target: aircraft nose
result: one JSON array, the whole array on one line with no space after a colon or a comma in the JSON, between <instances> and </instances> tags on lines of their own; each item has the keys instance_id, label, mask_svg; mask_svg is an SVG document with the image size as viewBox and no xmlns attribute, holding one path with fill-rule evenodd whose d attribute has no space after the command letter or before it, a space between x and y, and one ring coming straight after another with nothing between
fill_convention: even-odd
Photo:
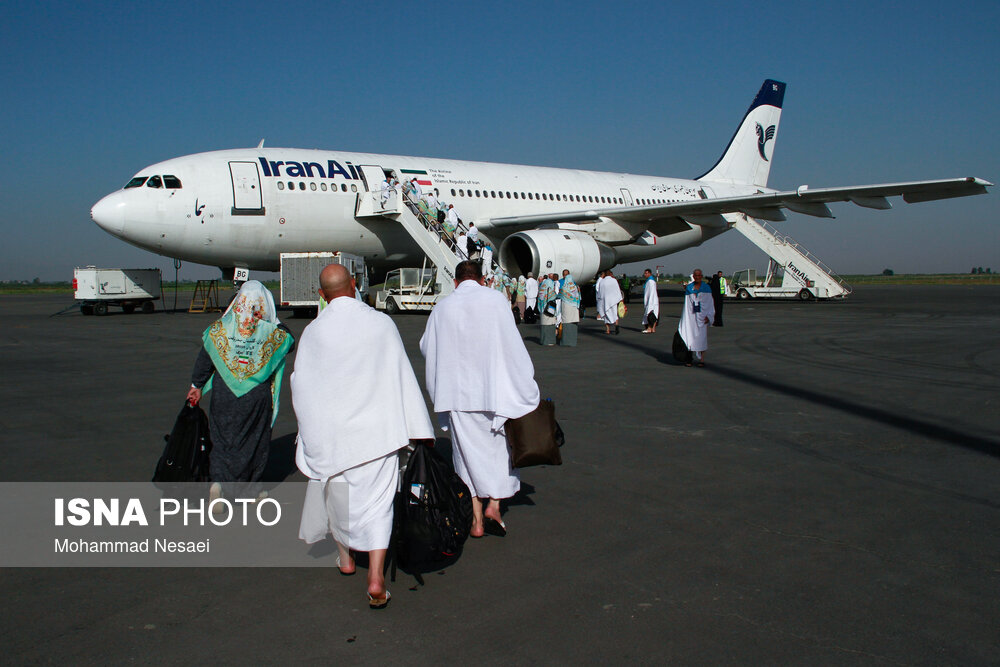
<instances>
[{"instance_id":1,"label":"aircraft nose","mask_svg":"<svg viewBox=\"0 0 1000 667\"><path fill-rule=\"evenodd\" d=\"M124 230L124 215L125 203L119 193L113 193L99 200L91 209L91 217L97 225L109 233L117 237L122 237Z\"/></svg>"}]
</instances>

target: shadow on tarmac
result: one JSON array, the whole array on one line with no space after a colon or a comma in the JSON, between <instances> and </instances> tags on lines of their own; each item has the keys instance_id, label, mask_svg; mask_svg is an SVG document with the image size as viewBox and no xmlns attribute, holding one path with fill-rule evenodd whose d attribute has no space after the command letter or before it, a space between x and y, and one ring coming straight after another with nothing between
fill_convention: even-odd
<instances>
[{"instance_id":1,"label":"shadow on tarmac","mask_svg":"<svg viewBox=\"0 0 1000 667\"><path fill-rule=\"evenodd\" d=\"M851 401L832 395L759 377L733 368L710 364L704 369L750 385L810 402L916 434L996 458L1000 458L1000 443L927 421L893 413L873 406ZM608 336L596 329L581 329L579 333L595 337L607 337L611 342L638 350L666 365L681 366L674 358L670 351L658 350L614 335ZM640 329L627 329L635 332Z\"/></svg>"}]
</instances>

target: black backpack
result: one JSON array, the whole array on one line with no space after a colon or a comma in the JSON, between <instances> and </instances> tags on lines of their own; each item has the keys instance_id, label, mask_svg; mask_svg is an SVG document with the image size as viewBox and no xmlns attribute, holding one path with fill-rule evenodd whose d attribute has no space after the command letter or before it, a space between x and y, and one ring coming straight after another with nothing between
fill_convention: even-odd
<instances>
[{"instance_id":1,"label":"black backpack","mask_svg":"<svg viewBox=\"0 0 1000 667\"><path fill-rule=\"evenodd\" d=\"M166 445L157 465L152 481L156 483L205 482L209 481L209 458L212 446L209 433L208 417L200 407L185 402L170 434L164 436Z\"/></svg>"},{"instance_id":2,"label":"black backpack","mask_svg":"<svg viewBox=\"0 0 1000 667\"><path fill-rule=\"evenodd\" d=\"M402 486L396 497L392 543L393 551L393 576L396 562L403 571L419 576L421 573L439 569L456 561L471 530L473 517L471 492L447 461L425 441L417 441L402 476Z\"/></svg>"}]
</instances>

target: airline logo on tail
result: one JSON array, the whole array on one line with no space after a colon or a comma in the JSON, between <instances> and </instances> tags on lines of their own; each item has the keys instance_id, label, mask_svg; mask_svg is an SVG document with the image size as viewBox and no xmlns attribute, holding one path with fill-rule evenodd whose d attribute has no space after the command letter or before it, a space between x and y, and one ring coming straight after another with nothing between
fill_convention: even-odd
<instances>
[{"instance_id":1,"label":"airline logo on tail","mask_svg":"<svg viewBox=\"0 0 1000 667\"><path fill-rule=\"evenodd\" d=\"M774 138L776 128L775 124L770 126L765 130L758 122L756 125L756 131L758 138L758 150L762 159L769 161L765 153L765 147L766 143Z\"/></svg>"}]
</instances>

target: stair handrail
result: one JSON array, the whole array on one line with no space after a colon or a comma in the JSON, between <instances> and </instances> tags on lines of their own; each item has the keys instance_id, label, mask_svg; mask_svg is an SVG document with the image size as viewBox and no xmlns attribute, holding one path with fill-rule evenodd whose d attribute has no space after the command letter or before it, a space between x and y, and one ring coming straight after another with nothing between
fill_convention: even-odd
<instances>
[{"instance_id":1,"label":"stair handrail","mask_svg":"<svg viewBox=\"0 0 1000 667\"><path fill-rule=\"evenodd\" d=\"M844 288L847 294L852 293L852 288L847 284L845 280L836 273L828 266L799 243L764 220L745 216L749 222L754 222L764 229L768 233L781 245L786 245L793 248L828 275Z\"/></svg>"}]
</instances>

